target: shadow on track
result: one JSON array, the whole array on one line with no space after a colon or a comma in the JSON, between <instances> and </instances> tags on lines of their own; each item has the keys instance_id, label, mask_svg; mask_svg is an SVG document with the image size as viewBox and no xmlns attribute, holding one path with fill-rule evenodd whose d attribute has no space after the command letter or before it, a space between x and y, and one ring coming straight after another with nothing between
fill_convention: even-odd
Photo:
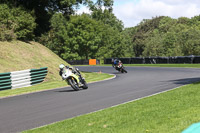
<instances>
[{"instance_id":1,"label":"shadow on track","mask_svg":"<svg viewBox=\"0 0 200 133\"><path fill-rule=\"evenodd\" d=\"M81 89L78 91L73 90L73 88L70 89L62 88L59 90L53 91L56 92L62 92L60 93L65 92L72 93L75 92L73 93L83 91L86 89Z\"/></svg>"},{"instance_id":2,"label":"shadow on track","mask_svg":"<svg viewBox=\"0 0 200 133\"><path fill-rule=\"evenodd\" d=\"M127 73L116 72L111 73L116 75L120 74L125 74Z\"/></svg>"},{"instance_id":3,"label":"shadow on track","mask_svg":"<svg viewBox=\"0 0 200 133\"><path fill-rule=\"evenodd\" d=\"M60 90L58 91L54 91L57 92L77 92L74 90Z\"/></svg>"},{"instance_id":4,"label":"shadow on track","mask_svg":"<svg viewBox=\"0 0 200 133\"><path fill-rule=\"evenodd\" d=\"M197 82L200 82L200 77L198 78L185 78L183 79L171 80L167 82L173 82L175 84L179 84L183 85Z\"/></svg>"}]
</instances>

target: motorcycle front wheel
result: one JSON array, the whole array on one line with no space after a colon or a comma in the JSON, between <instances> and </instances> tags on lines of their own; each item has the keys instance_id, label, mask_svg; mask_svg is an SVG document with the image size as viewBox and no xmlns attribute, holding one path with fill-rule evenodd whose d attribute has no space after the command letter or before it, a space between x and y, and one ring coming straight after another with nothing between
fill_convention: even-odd
<instances>
[{"instance_id":1,"label":"motorcycle front wheel","mask_svg":"<svg viewBox=\"0 0 200 133\"><path fill-rule=\"evenodd\" d=\"M70 78L69 80L68 78L68 81L71 86L75 91L79 91L79 87L78 84L75 79Z\"/></svg>"},{"instance_id":2,"label":"motorcycle front wheel","mask_svg":"<svg viewBox=\"0 0 200 133\"><path fill-rule=\"evenodd\" d=\"M127 73L127 72L123 67L121 72L124 73L124 72Z\"/></svg>"},{"instance_id":3,"label":"motorcycle front wheel","mask_svg":"<svg viewBox=\"0 0 200 133\"><path fill-rule=\"evenodd\" d=\"M124 72L127 73L127 72L124 68Z\"/></svg>"}]
</instances>

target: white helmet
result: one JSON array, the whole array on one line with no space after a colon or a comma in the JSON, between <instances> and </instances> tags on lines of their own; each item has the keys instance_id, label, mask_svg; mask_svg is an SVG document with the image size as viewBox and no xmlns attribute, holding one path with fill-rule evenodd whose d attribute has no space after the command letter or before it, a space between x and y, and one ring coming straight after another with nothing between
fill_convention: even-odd
<instances>
[{"instance_id":1,"label":"white helmet","mask_svg":"<svg viewBox=\"0 0 200 133\"><path fill-rule=\"evenodd\" d=\"M62 69L66 66L64 64L60 64L59 67L61 69Z\"/></svg>"}]
</instances>

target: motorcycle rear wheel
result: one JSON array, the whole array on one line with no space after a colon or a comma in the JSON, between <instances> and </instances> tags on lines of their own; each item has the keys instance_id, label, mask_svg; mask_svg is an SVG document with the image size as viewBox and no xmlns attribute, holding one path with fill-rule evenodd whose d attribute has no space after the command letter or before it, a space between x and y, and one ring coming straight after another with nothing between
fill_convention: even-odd
<instances>
[{"instance_id":1,"label":"motorcycle rear wheel","mask_svg":"<svg viewBox=\"0 0 200 133\"><path fill-rule=\"evenodd\" d=\"M88 89L88 87L87 82L83 79L82 85L83 84L82 88L84 89Z\"/></svg>"}]
</instances>

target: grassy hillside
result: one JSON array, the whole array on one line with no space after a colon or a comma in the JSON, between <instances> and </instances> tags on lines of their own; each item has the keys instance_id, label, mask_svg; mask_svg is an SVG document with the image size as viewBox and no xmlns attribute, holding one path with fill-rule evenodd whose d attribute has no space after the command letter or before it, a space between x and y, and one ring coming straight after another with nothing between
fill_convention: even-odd
<instances>
[{"instance_id":1,"label":"grassy hillside","mask_svg":"<svg viewBox=\"0 0 200 133\"><path fill-rule=\"evenodd\" d=\"M7 72L18 71L28 69L39 68L44 67L48 67L48 73L46 78L45 79L45 83L40 84L29 87L20 88L12 90L8 90L0 91L0 98L3 97L11 96L28 93L40 91L57 88L63 87L67 86L66 82L62 81L60 76L59 75L59 64L64 63L62 64L68 65L70 65L60 58L50 50L44 46L40 44L35 42L31 42L27 43L19 41L15 41L11 42L0 42L0 73ZM88 73L84 72L83 75L86 79L87 82L92 82L110 78L114 76L112 75L111 75L103 73Z\"/></svg>"},{"instance_id":2,"label":"grassy hillside","mask_svg":"<svg viewBox=\"0 0 200 133\"><path fill-rule=\"evenodd\" d=\"M49 49L44 46L40 44L35 42L31 42L27 43L19 41L15 41L13 42L0 42L0 73L6 72L17 71L28 69L44 67L48 67L48 74L46 78L46 81L49 81L60 80L60 78L58 74L59 70L59 64L64 63L66 66L67 64L67 63L52 52Z\"/></svg>"}]
</instances>

